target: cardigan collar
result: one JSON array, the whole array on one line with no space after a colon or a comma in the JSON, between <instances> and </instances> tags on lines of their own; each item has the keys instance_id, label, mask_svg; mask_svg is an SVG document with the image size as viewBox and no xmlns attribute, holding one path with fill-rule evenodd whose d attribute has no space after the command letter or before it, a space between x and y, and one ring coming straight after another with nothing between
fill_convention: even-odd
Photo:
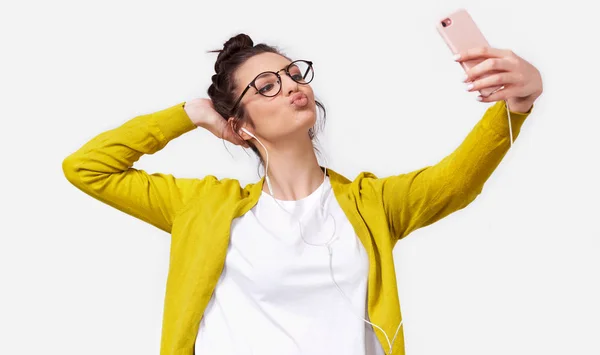
<instances>
[{"instance_id":1,"label":"cardigan collar","mask_svg":"<svg viewBox=\"0 0 600 355\"><path fill-rule=\"evenodd\" d=\"M239 217L247 212L257 204L264 187L265 179L264 175L258 182L247 185L244 189L242 198L239 203L234 218ZM329 178L334 194L338 200L349 191L351 181L346 178L332 169L327 168L327 175ZM325 167L320 166L322 170Z\"/></svg>"}]
</instances>

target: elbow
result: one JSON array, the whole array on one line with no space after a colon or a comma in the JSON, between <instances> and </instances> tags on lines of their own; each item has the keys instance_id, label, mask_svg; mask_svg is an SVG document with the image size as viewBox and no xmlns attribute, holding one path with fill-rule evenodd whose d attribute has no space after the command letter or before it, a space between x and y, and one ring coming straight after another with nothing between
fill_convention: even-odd
<instances>
[{"instance_id":1,"label":"elbow","mask_svg":"<svg viewBox=\"0 0 600 355\"><path fill-rule=\"evenodd\" d=\"M462 201L462 203L460 207L461 209L467 206L475 200L481 193L483 189L483 185L479 184L463 184L456 189L453 194L457 200Z\"/></svg>"},{"instance_id":2,"label":"elbow","mask_svg":"<svg viewBox=\"0 0 600 355\"><path fill-rule=\"evenodd\" d=\"M63 174L70 183L77 186L80 180L78 175L77 160L74 155L70 155L63 160L62 165Z\"/></svg>"},{"instance_id":3,"label":"elbow","mask_svg":"<svg viewBox=\"0 0 600 355\"><path fill-rule=\"evenodd\" d=\"M65 177L73 186L86 193L90 194L94 193L94 190L99 188L98 181L102 180L97 178L97 174L88 168L89 164L79 156L75 153L63 159L62 166L63 173Z\"/></svg>"}]
</instances>

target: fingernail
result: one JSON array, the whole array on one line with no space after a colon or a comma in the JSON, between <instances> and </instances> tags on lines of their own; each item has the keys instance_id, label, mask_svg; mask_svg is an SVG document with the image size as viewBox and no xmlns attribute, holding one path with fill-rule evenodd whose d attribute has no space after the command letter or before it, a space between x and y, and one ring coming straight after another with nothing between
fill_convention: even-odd
<instances>
[{"instance_id":1,"label":"fingernail","mask_svg":"<svg viewBox=\"0 0 600 355\"><path fill-rule=\"evenodd\" d=\"M463 81L464 82L466 82L468 80L469 76L466 74L465 76L464 74Z\"/></svg>"},{"instance_id":2,"label":"fingernail","mask_svg":"<svg viewBox=\"0 0 600 355\"><path fill-rule=\"evenodd\" d=\"M478 101L482 101L482 97L481 96L477 96L476 99Z\"/></svg>"},{"instance_id":3,"label":"fingernail","mask_svg":"<svg viewBox=\"0 0 600 355\"><path fill-rule=\"evenodd\" d=\"M460 54L455 54L457 55L453 55L455 56L453 57L455 61L460 59L461 55L460 57Z\"/></svg>"},{"instance_id":4,"label":"fingernail","mask_svg":"<svg viewBox=\"0 0 600 355\"><path fill-rule=\"evenodd\" d=\"M467 91L472 89L472 88L475 86L471 83L467 85L466 88Z\"/></svg>"}]
</instances>

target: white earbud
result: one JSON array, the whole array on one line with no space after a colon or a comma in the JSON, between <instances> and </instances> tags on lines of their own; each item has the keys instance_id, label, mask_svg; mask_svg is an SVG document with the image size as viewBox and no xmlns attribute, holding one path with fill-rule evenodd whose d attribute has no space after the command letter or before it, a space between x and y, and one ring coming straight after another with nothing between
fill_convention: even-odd
<instances>
[{"instance_id":1,"label":"white earbud","mask_svg":"<svg viewBox=\"0 0 600 355\"><path fill-rule=\"evenodd\" d=\"M241 128L241 130L248 134L250 136L256 139L257 139L255 136L246 129L245 128Z\"/></svg>"}]
</instances>

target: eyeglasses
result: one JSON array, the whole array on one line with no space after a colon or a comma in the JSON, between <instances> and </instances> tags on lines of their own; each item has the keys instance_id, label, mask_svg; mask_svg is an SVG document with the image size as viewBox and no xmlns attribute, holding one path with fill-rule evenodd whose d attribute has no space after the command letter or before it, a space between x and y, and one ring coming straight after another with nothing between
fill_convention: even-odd
<instances>
[{"instance_id":1,"label":"eyeglasses","mask_svg":"<svg viewBox=\"0 0 600 355\"><path fill-rule=\"evenodd\" d=\"M282 86L281 83L282 81L279 72L283 70L294 82L304 85L309 83L313 80L314 76L313 62L305 60L296 60L277 72L268 71L258 74L246 87L234 105L231 111L234 112L242 98L251 87L254 87L257 91L257 93L267 97L273 97L279 94Z\"/></svg>"}]
</instances>

